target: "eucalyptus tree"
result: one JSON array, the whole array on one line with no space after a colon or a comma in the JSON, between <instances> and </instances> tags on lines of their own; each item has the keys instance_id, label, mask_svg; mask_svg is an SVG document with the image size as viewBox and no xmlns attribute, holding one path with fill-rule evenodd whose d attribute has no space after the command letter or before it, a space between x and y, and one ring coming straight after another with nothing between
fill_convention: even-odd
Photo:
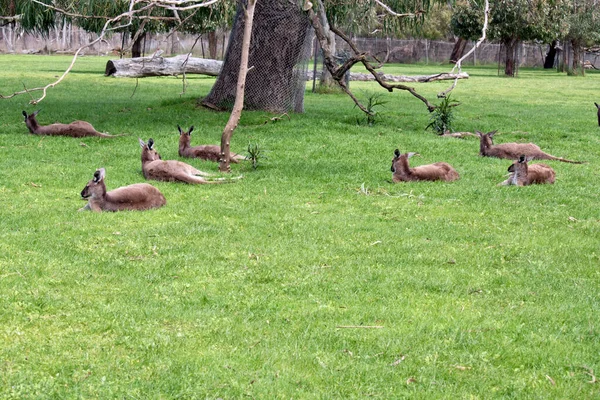
<instances>
[{"instance_id":1,"label":"eucalyptus tree","mask_svg":"<svg viewBox=\"0 0 600 400\"><path fill-rule=\"evenodd\" d=\"M572 62L571 66L567 66L573 74L577 75L580 70L583 75L584 71L582 59L584 47L600 43L600 0L571 0L571 4L569 5L566 19L568 23L568 30L563 38L571 44L573 52Z\"/></svg>"},{"instance_id":2,"label":"eucalyptus tree","mask_svg":"<svg viewBox=\"0 0 600 400\"><path fill-rule=\"evenodd\" d=\"M170 32L176 29L180 31L197 34L213 31L220 26L226 26L233 14L234 6L234 0L220 0L212 2L211 6L192 8L169 6L169 2L163 4L157 1L105 0L72 1L68 0L17 0L18 6L18 11L21 16L21 24L25 30L43 34L48 33L50 29L66 20L80 27L89 32L100 34L104 29L107 21L116 17L124 15L125 19L119 19L116 25L109 28L111 32L120 32L130 35L132 40L132 57L139 57L141 53L141 45L147 33Z\"/></svg>"},{"instance_id":3,"label":"eucalyptus tree","mask_svg":"<svg viewBox=\"0 0 600 400\"><path fill-rule=\"evenodd\" d=\"M490 0L490 38L501 43L505 50L505 75L514 76L516 72L516 52L519 44L524 41L537 40L548 42L560 36L565 26L562 18L567 0ZM483 12L480 2L472 1L467 1L456 8L452 21L453 32L457 35L469 39L475 37L480 29L483 18Z\"/></svg>"}]
</instances>

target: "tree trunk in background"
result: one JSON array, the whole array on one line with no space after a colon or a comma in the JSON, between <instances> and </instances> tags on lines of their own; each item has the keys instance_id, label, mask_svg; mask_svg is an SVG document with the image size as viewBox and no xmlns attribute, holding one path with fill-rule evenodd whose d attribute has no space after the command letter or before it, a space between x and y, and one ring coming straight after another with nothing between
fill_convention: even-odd
<instances>
[{"instance_id":1,"label":"tree trunk in background","mask_svg":"<svg viewBox=\"0 0 600 400\"><path fill-rule=\"evenodd\" d=\"M144 39L147 33L143 32L145 33L140 34L133 44L131 52L132 52L132 58L141 57L143 49L142 50ZM134 34L135 33L132 33L132 39Z\"/></svg>"},{"instance_id":2,"label":"tree trunk in background","mask_svg":"<svg viewBox=\"0 0 600 400\"><path fill-rule=\"evenodd\" d=\"M517 39L512 38L504 41L504 45L506 50L505 69L505 75L508 76L514 77L516 72L516 52L518 43L519 43Z\"/></svg>"},{"instance_id":3,"label":"tree trunk in background","mask_svg":"<svg viewBox=\"0 0 600 400\"><path fill-rule=\"evenodd\" d=\"M546 55L543 67L545 69L550 69L554 68L556 54L556 50L557 42L555 39L550 45L548 53Z\"/></svg>"},{"instance_id":4,"label":"tree trunk in background","mask_svg":"<svg viewBox=\"0 0 600 400\"><path fill-rule=\"evenodd\" d=\"M298 78L295 65L303 56L305 39L309 33L310 23L307 16L295 3L288 0L261 0L256 4L254 23L249 52L249 70L246 80L244 105L246 109L280 112L290 111L282 105L292 102L294 111L303 112L303 104L298 104L298 99L289 99L298 96L295 92ZM208 96L201 103L208 107L218 109L230 109L234 103L241 55L244 20L243 4L239 5L231 33L222 71Z\"/></svg>"},{"instance_id":5,"label":"tree trunk in background","mask_svg":"<svg viewBox=\"0 0 600 400\"><path fill-rule=\"evenodd\" d=\"M212 59L217 59L217 38L216 33L215 31L211 31L209 32L208 33L208 37L209 57Z\"/></svg>"},{"instance_id":6,"label":"tree trunk in background","mask_svg":"<svg viewBox=\"0 0 600 400\"><path fill-rule=\"evenodd\" d=\"M572 71L573 75L578 75L581 73L582 77L585 73L582 62L583 50L583 46L577 41L571 41L573 51L572 66Z\"/></svg>"},{"instance_id":7,"label":"tree trunk in background","mask_svg":"<svg viewBox=\"0 0 600 400\"><path fill-rule=\"evenodd\" d=\"M454 64L463 56L466 46L468 42L466 39L462 38L458 38L453 48L452 53L451 53L449 62L453 64Z\"/></svg>"}]
</instances>

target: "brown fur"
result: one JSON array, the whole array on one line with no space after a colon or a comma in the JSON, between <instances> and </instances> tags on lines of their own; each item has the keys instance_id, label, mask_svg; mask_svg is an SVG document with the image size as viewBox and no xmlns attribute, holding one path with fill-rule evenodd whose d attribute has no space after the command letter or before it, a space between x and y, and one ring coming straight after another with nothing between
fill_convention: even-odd
<instances>
[{"instance_id":1,"label":"brown fur","mask_svg":"<svg viewBox=\"0 0 600 400\"><path fill-rule=\"evenodd\" d=\"M518 160L514 161L512 165L507 170L511 173L508 179L501 183L501 185L510 185L525 186L533 184L553 184L555 181L555 172L552 168L545 164L535 164L529 165L528 163L533 159L530 157L525 157L523 154Z\"/></svg>"},{"instance_id":2,"label":"brown fur","mask_svg":"<svg viewBox=\"0 0 600 400\"><path fill-rule=\"evenodd\" d=\"M410 168L408 162L409 158L417 153L409 153L401 154L397 148L394 153L391 170L393 174L392 178L393 182L408 181L418 181L422 180L431 181L441 180L448 181L454 181L459 179L459 175L455 169L448 163L442 162Z\"/></svg>"},{"instance_id":3,"label":"brown fur","mask_svg":"<svg viewBox=\"0 0 600 400\"><path fill-rule=\"evenodd\" d=\"M198 158L210 161L219 162L220 156L220 145L202 145L191 147L191 133L195 126L191 126L187 132L183 131L178 124L178 129L180 133L179 146L179 154L181 157L194 158ZM234 163L239 163L239 160L245 159L244 156L231 152L230 155L230 161Z\"/></svg>"},{"instance_id":4,"label":"brown fur","mask_svg":"<svg viewBox=\"0 0 600 400\"><path fill-rule=\"evenodd\" d=\"M84 199L88 199L88 204L79 211L88 210L97 212L106 211L139 210L144 210L161 207L166 204L166 200L162 193L156 188L146 183L140 183L118 188L108 192L107 193L104 181L106 171L102 168L96 171L92 180L89 181L80 194Z\"/></svg>"},{"instance_id":5,"label":"brown fur","mask_svg":"<svg viewBox=\"0 0 600 400\"><path fill-rule=\"evenodd\" d=\"M553 156L542 151L539 146L532 143L509 143L494 145L492 138L497 131L489 132L485 134L477 130L476 133L480 138L480 155L483 156L507 159L517 159L522 155L540 160L559 160L557 161L580 164L585 162L568 160L560 157Z\"/></svg>"},{"instance_id":6,"label":"brown fur","mask_svg":"<svg viewBox=\"0 0 600 400\"><path fill-rule=\"evenodd\" d=\"M25 118L25 122L31 134L58 136L65 136L77 138L95 136L97 137L110 138L124 135L110 135L96 131L94 127L89 122L78 120L68 124L57 123L49 125L43 126L37 122L36 117L40 110L28 115L26 111L21 112Z\"/></svg>"},{"instance_id":7,"label":"brown fur","mask_svg":"<svg viewBox=\"0 0 600 400\"><path fill-rule=\"evenodd\" d=\"M208 177L214 175L199 170L188 164L174 160L169 160L163 161L160 156L153 148L154 141L150 138L147 145L139 138L139 142L142 149L141 157L143 174L146 179L163 181L182 182L193 184L214 184L231 182L236 179L240 179L241 176L234 178L211 178L207 179L202 177Z\"/></svg>"},{"instance_id":8,"label":"brown fur","mask_svg":"<svg viewBox=\"0 0 600 400\"><path fill-rule=\"evenodd\" d=\"M600 105L599 105L596 103L594 103L598 110L597 109L598 124L600 127Z\"/></svg>"}]
</instances>

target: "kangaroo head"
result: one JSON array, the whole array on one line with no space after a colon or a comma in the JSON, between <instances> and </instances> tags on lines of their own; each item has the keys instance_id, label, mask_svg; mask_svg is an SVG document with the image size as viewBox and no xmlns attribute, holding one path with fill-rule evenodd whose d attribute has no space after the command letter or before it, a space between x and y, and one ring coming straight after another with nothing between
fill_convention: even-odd
<instances>
[{"instance_id":1,"label":"kangaroo head","mask_svg":"<svg viewBox=\"0 0 600 400\"><path fill-rule=\"evenodd\" d=\"M24 121L26 124L31 133L35 133L32 131L37 128L38 124L36 118L37 114L42 110L38 110L28 115L26 111L22 111L22 115L24 116Z\"/></svg>"},{"instance_id":2,"label":"kangaroo head","mask_svg":"<svg viewBox=\"0 0 600 400\"><path fill-rule=\"evenodd\" d=\"M142 141L144 140L140 139L139 138L139 143L142 149L142 155L141 153L142 163L151 161L160 160L161 158L159 154L153 148L154 142L152 138L150 138L147 144Z\"/></svg>"},{"instance_id":3,"label":"kangaroo head","mask_svg":"<svg viewBox=\"0 0 600 400\"><path fill-rule=\"evenodd\" d=\"M391 172L395 173L396 171L401 169L401 163L406 163L406 167L408 167L408 159L419 154L414 152L410 152L402 154L400 152L397 148L394 152L394 157L392 161L392 163Z\"/></svg>"},{"instance_id":4,"label":"kangaroo head","mask_svg":"<svg viewBox=\"0 0 600 400\"><path fill-rule=\"evenodd\" d=\"M508 172L514 173L517 175L522 176L526 176L528 169L528 162L532 160L534 158L532 157L526 157L525 155L521 155L518 160L514 161L508 168Z\"/></svg>"},{"instance_id":5,"label":"kangaroo head","mask_svg":"<svg viewBox=\"0 0 600 400\"><path fill-rule=\"evenodd\" d=\"M106 188L104 183L105 171L104 167L96 170L91 180L87 184L81 192L81 198L100 198L106 194Z\"/></svg>"},{"instance_id":6,"label":"kangaroo head","mask_svg":"<svg viewBox=\"0 0 600 400\"><path fill-rule=\"evenodd\" d=\"M186 147L190 145L191 137L191 132L193 131L194 127L192 124L187 132L183 130L182 129L178 124L177 126L178 130L180 134L180 145L182 145Z\"/></svg>"}]
</instances>

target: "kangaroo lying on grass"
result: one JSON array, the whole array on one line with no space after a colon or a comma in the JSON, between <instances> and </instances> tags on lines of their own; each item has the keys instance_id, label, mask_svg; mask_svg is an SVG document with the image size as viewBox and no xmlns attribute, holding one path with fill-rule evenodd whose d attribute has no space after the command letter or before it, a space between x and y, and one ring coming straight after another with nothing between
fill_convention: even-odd
<instances>
[{"instance_id":1,"label":"kangaroo lying on grass","mask_svg":"<svg viewBox=\"0 0 600 400\"><path fill-rule=\"evenodd\" d=\"M500 185L511 185L524 186L534 184L546 184L544 183L553 184L555 181L555 171L547 165L543 164L537 164L527 165L534 158L521 155L519 159L513 162L514 163L507 169L511 173L508 179L501 183Z\"/></svg>"},{"instance_id":2,"label":"kangaroo lying on grass","mask_svg":"<svg viewBox=\"0 0 600 400\"><path fill-rule=\"evenodd\" d=\"M201 171L188 164L175 160L167 160L163 161L158 153L153 149L154 141L150 138L147 144L140 138L139 143L142 149L141 157L143 174L146 179L183 182L193 184L209 184L230 183L242 178L242 176L231 178L208 178L214 174Z\"/></svg>"},{"instance_id":3,"label":"kangaroo lying on grass","mask_svg":"<svg viewBox=\"0 0 600 400\"><path fill-rule=\"evenodd\" d=\"M140 183L118 188L108 192L107 193L104 181L105 175L105 169L101 168L95 171L92 181L90 180L81 192L81 197L88 200L88 204L78 211L90 210L95 212L108 211L135 210L144 210L154 208L158 208L166 204L166 200L162 193L152 185L145 183Z\"/></svg>"},{"instance_id":4,"label":"kangaroo lying on grass","mask_svg":"<svg viewBox=\"0 0 600 400\"><path fill-rule=\"evenodd\" d=\"M66 124L59 123L43 126L37 122L36 117L40 110L28 115L26 111L21 112L25 118L25 122L31 134L75 137L77 138L93 136L100 137L111 138L125 135L110 135L96 131L92 125L88 122L79 120Z\"/></svg>"},{"instance_id":5,"label":"kangaroo lying on grass","mask_svg":"<svg viewBox=\"0 0 600 400\"><path fill-rule=\"evenodd\" d=\"M210 161L218 162L220 158L220 145L203 145L191 147L190 143L191 141L191 133L195 126L191 126L187 132L183 131L179 125L177 127L180 133L179 146L179 154L181 157L194 158L198 158ZM231 152L230 155L230 161L234 163L239 163L239 160L245 160L244 156Z\"/></svg>"},{"instance_id":6,"label":"kangaroo lying on grass","mask_svg":"<svg viewBox=\"0 0 600 400\"><path fill-rule=\"evenodd\" d=\"M579 164L586 163L581 161L575 161L553 156L542 151L539 146L532 143L508 143L493 145L492 138L497 131L489 132L485 134L477 130L476 133L480 138L480 155L484 156L516 160L522 155L540 160L556 160L564 162Z\"/></svg>"},{"instance_id":7,"label":"kangaroo lying on grass","mask_svg":"<svg viewBox=\"0 0 600 400\"><path fill-rule=\"evenodd\" d=\"M402 181L418 181L422 180L431 181L441 180L448 181L453 181L459 179L459 175L455 169L448 163L442 162L410 168L408 162L409 158L417 154L413 152L401 154L397 148L394 153L391 170L393 174L392 178L394 183Z\"/></svg>"}]
</instances>

